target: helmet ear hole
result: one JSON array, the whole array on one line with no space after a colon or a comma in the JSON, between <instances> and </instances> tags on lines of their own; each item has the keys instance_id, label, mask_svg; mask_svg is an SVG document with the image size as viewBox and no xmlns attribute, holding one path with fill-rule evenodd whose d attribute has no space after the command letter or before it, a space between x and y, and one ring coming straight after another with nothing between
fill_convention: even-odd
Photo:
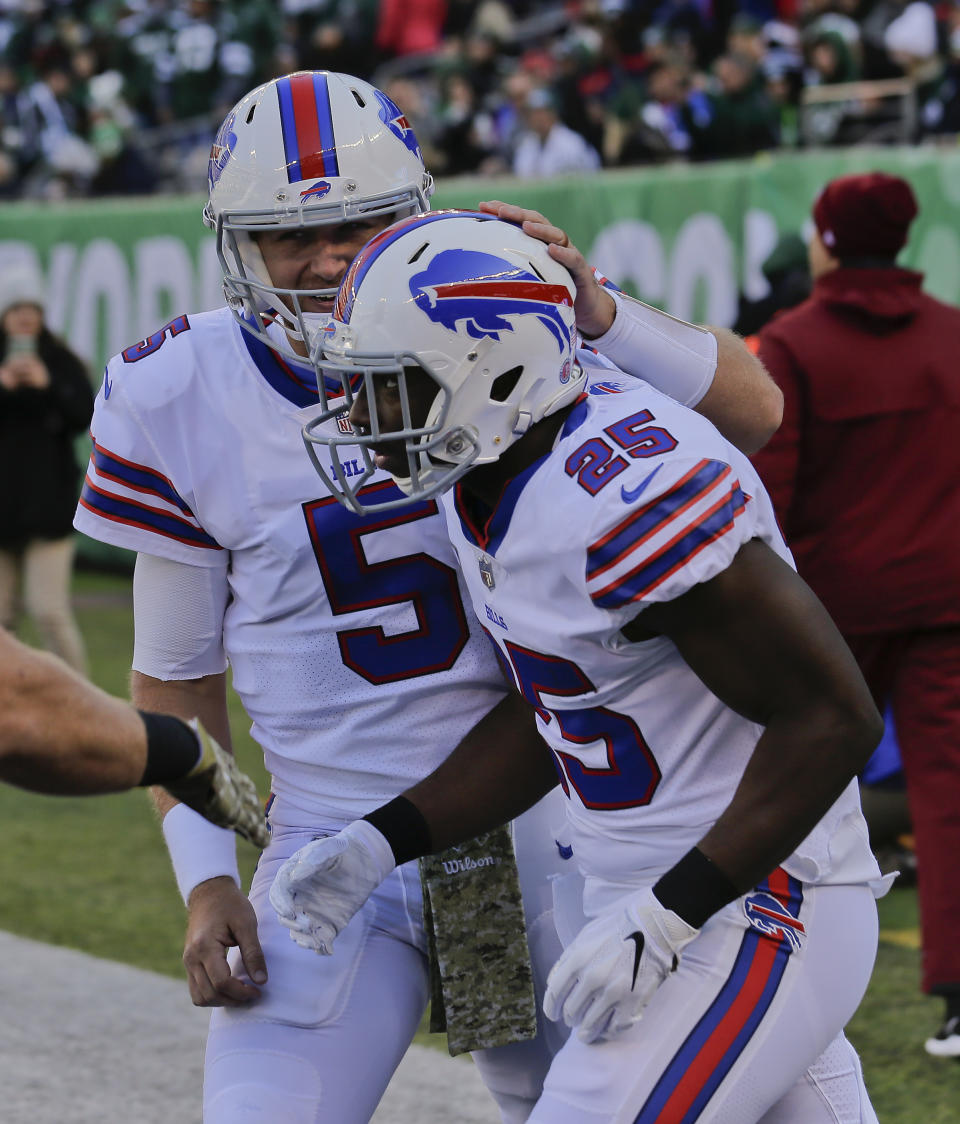
<instances>
[{"instance_id":1,"label":"helmet ear hole","mask_svg":"<svg viewBox=\"0 0 960 1124\"><path fill-rule=\"evenodd\" d=\"M518 365L496 377L491 385L489 397L491 401L503 403L510 397L519 382L524 370L523 365Z\"/></svg>"}]
</instances>

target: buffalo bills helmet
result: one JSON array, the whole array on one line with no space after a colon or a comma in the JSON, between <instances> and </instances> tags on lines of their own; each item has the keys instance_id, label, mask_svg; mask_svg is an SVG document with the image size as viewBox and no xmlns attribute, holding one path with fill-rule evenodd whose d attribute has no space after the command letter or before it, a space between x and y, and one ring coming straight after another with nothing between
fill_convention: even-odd
<instances>
[{"instance_id":1,"label":"buffalo bills helmet","mask_svg":"<svg viewBox=\"0 0 960 1124\"><path fill-rule=\"evenodd\" d=\"M337 289L295 290L278 288L270 277L254 236L262 231L342 223L380 216L395 218L426 211L434 180L425 170L417 140L404 115L390 98L365 81L340 73L307 70L275 79L248 92L226 116L212 145L208 168L209 199L203 213L204 222L215 230L227 301L245 328L276 350L289 351L284 333L266 334L266 323L277 317L292 336L306 341L309 350L317 331L330 317L304 311L304 297L332 299Z\"/></svg>"},{"instance_id":2,"label":"buffalo bills helmet","mask_svg":"<svg viewBox=\"0 0 960 1124\"><path fill-rule=\"evenodd\" d=\"M354 260L342 282L324 342L320 386L325 409L303 432L316 469L334 494L353 511L379 510L429 498L447 489L470 468L494 461L536 422L575 399L583 389L584 373L576 362L575 285L568 271L551 257L546 244L524 233L519 227L484 213L439 210L399 221L373 237ZM378 469L376 458L387 444L404 452L406 472L390 470L404 496L381 503L367 503L360 491ZM398 396L402 421L390 428L377 413L377 380L385 380ZM369 432L353 433L346 419L354 400L363 394L369 420ZM409 388L427 378L428 390L413 397L430 401L418 417ZM364 466L342 463L339 450L359 447ZM322 447L331 455L326 469L317 448ZM341 375L334 392L330 388L335 373Z\"/></svg>"}]
</instances>

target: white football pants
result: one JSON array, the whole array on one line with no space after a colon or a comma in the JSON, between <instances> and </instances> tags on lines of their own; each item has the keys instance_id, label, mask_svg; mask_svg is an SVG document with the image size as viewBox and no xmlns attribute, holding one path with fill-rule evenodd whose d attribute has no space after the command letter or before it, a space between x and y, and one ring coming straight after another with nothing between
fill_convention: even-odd
<instances>
[{"instance_id":1,"label":"white football pants","mask_svg":"<svg viewBox=\"0 0 960 1124\"><path fill-rule=\"evenodd\" d=\"M529 1124L876 1124L857 1056L841 1032L866 991L876 952L878 925L874 896L868 886L808 886L778 870L762 892L746 895L711 918L682 954L678 968L656 992L640 1021L618 1038L587 1046L573 1034L556 1056Z\"/></svg>"},{"instance_id":2,"label":"white football pants","mask_svg":"<svg viewBox=\"0 0 960 1124\"><path fill-rule=\"evenodd\" d=\"M268 899L269 887L283 861L318 834L318 828L306 830L289 825L297 814L276 801L271 809L272 838L258 865L250 891L269 974L260 999L243 1007L213 1010L205 1059L204 1122L212 1124L367 1124L418 1026L428 999L428 975L420 882L416 862L394 870L338 937L330 957L299 948L276 918ZM517 821L516 842L539 1003L547 975L560 949L552 918L550 875L567 868L554 841L553 824L564 819L559 789ZM537 1040L474 1054L482 1077L497 1101L505 1124L523 1124L538 1099L552 1056L565 1040L565 1030L544 1020L544 1035ZM246 979L236 949L230 959L234 973ZM451 1124L456 1121L456 1106L451 1106Z\"/></svg>"}]
</instances>

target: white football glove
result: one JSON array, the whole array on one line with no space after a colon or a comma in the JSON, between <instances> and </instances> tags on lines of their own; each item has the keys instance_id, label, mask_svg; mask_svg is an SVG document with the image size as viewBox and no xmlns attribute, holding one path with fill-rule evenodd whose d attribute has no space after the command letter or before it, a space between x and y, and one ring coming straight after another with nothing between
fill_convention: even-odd
<instances>
[{"instance_id":1,"label":"white football glove","mask_svg":"<svg viewBox=\"0 0 960 1124\"><path fill-rule=\"evenodd\" d=\"M331 955L334 939L396 865L392 849L383 834L367 820L356 820L337 834L312 841L293 854L280 868L270 890L269 899L281 923L291 930L291 937L297 944L325 955Z\"/></svg>"},{"instance_id":2,"label":"white football glove","mask_svg":"<svg viewBox=\"0 0 960 1124\"><path fill-rule=\"evenodd\" d=\"M578 1035L586 1044L614 1037L635 1023L661 983L676 968L681 951L700 932L659 902L649 887L627 898L623 903L586 925L563 953L549 974L543 1008L548 1018L579 1027Z\"/></svg>"}]
</instances>

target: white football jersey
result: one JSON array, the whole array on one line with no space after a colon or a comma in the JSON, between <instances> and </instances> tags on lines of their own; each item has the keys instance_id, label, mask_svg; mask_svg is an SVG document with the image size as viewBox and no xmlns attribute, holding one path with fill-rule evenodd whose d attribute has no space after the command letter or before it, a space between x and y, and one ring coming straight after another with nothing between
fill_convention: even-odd
<instances>
[{"instance_id":1,"label":"white football jersey","mask_svg":"<svg viewBox=\"0 0 960 1124\"><path fill-rule=\"evenodd\" d=\"M109 361L90 426L94 445L74 525L92 538L142 553L225 571L230 593L223 624L223 643L234 681L264 754L275 792L319 822L335 826L364 814L427 775L503 694L505 685L491 649L470 612L442 516L433 500L379 516L356 516L325 493L301 440L301 427L319 411L313 371L293 367L239 328L227 308L173 320L164 328ZM593 353L581 356L599 376L620 373ZM395 491L389 475L381 473L368 487Z\"/></svg>"},{"instance_id":2,"label":"white football jersey","mask_svg":"<svg viewBox=\"0 0 960 1124\"><path fill-rule=\"evenodd\" d=\"M472 522L461 483L441 499L476 612L521 691L537 708L541 732L555 753L566 793L574 853L585 873L616 882L654 875L672 864L704 835L729 803L762 729L734 712L705 687L667 638L628 643L620 629L648 605L672 599L726 569L743 543L758 537L792 565L765 491L747 459L725 441L709 422L638 381L620 379L595 383L568 418L553 451L509 482L496 508L481 527ZM877 876L854 781L783 867L806 882L863 882Z\"/></svg>"},{"instance_id":3,"label":"white football jersey","mask_svg":"<svg viewBox=\"0 0 960 1124\"><path fill-rule=\"evenodd\" d=\"M358 517L325 493L305 450L299 430L319 410L312 372L291 367L239 328L226 308L172 321L164 330L110 360L96 404L92 430L94 446L75 522L78 531L108 543L185 563L226 569L230 593L222 630L233 677L279 795L332 826L360 816L428 774L503 694L505 686L488 643L466 607L443 519L432 501L378 516ZM396 487L386 474L369 487L389 491Z\"/></svg>"}]
</instances>

